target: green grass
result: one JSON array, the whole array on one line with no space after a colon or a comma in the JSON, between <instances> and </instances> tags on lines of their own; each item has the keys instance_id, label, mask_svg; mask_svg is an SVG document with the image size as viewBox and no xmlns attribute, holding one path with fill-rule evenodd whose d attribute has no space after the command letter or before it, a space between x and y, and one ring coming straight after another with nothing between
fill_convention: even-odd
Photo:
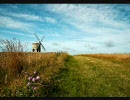
<instances>
[{"instance_id":1,"label":"green grass","mask_svg":"<svg viewBox=\"0 0 130 100\"><path fill-rule=\"evenodd\" d=\"M27 62L27 67L23 70L31 73L36 70L40 76L43 84L49 86L46 86L42 89L40 91L40 96L45 97L129 97L130 95L130 65L129 61L130 59L129 55L127 56L122 56L115 55L115 57L110 55L105 56L105 55L96 56L88 55L83 55L71 56L67 54L62 53L58 55L59 54L51 53L53 54L48 54L40 55L42 54L34 55L29 55L29 59L26 55L27 61L31 61L29 65ZM25 96L29 96L30 94L25 91L26 89L25 76L23 75L22 77L13 79L10 83L6 84L2 83L2 81L0 81L1 84L5 84L3 86L5 87L2 96L20 96L24 97ZM6 75L6 72L4 72L4 67L0 67L1 70L3 70L3 71L0 71L0 76L1 78ZM21 91L23 92L18 92L18 94L11 94L16 92L11 91L17 91ZM34 58L38 56L36 60ZM3 88L0 88L1 92ZM116 57L118 56L118 60ZM19 95L19 93L23 94ZM2 63L2 58L1 61Z\"/></svg>"},{"instance_id":2,"label":"green grass","mask_svg":"<svg viewBox=\"0 0 130 100\"><path fill-rule=\"evenodd\" d=\"M64 97L87 97L129 97L130 95L130 67L126 66L125 65L124 63L122 64L115 63L105 59L102 59L84 56L73 56L75 57L70 57L66 63L66 69L64 69L60 75L57 76L59 77L55 77L55 83L58 89L57 90L59 91L55 91L49 96Z\"/></svg>"},{"instance_id":3,"label":"green grass","mask_svg":"<svg viewBox=\"0 0 130 100\"><path fill-rule=\"evenodd\" d=\"M79 77L78 75L77 77L77 71L78 73L79 66L77 62L73 57L69 57L65 65L65 67L58 76L54 77L54 84L57 88L57 90L53 92L50 96L55 96L59 97L68 96L66 97L71 96L78 96L79 93L78 92L80 88L79 85L78 81Z\"/></svg>"}]
</instances>

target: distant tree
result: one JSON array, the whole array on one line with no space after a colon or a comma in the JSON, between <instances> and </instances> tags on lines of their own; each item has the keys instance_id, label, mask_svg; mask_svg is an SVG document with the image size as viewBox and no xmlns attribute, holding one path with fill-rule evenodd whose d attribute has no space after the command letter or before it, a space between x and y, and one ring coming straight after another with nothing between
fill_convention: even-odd
<instances>
[{"instance_id":1,"label":"distant tree","mask_svg":"<svg viewBox=\"0 0 130 100\"><path fill-rule=\"evenodd\" d=\"M0 40L0 45L1 43L0 48L1 48L3 52L22 52L26 51L27 45L29 44L25 43L23 44L18 40L16 40L16 38L11 39L13 40L4 39L6 40Z\"/></svg>"}]
</instances>

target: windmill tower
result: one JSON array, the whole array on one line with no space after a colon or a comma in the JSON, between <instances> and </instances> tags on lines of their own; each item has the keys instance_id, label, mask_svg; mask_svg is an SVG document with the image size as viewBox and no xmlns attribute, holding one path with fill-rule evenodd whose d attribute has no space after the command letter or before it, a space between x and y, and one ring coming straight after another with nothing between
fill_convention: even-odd
<instances>
[{"instance_id":1,"label":"windmill tower","mask_svg":"<svg viewBox=\"0 0 130 100\"><path fill-rule=\"evenodd\" d=\"M35 43L32 43L32 52L41 52L41 45L43 49L46 50L42 43L41 43L44 37L41 39L41 42L40 40L36 34L34 32L34 34L39 42Z\"/></svg>"}]
</instances>

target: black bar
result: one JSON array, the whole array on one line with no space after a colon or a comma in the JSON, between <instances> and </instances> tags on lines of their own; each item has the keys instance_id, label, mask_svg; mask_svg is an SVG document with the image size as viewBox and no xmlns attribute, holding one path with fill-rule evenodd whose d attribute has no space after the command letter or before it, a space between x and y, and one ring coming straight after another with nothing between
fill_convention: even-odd
<instances>
[{"instance_id":1,"label":"black bar","mask_svg":"<svg viewBox=\"0 0 130 100\"><path fill-rule=\"evenodd\" d=\"M0 3L33 3L31 4L40 3L88 3L92 4L90 3L94 4L97 3L95 4L102 3L111 3L109 4L114 3L124 3L122 4L130 3L130 0L0 0Z\"/></svg>"}]
</instances>

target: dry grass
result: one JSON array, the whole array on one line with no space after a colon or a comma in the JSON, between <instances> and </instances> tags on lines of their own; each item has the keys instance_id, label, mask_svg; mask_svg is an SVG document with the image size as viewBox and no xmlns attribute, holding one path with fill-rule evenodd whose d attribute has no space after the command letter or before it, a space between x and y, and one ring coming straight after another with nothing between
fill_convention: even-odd
<instances>
[{"instance_id":1,"label":"dry grass","mask_svg":"<svg viewBox=\"0 0 130 100\"><path fill-rule=\"evenodd\" d=\"M1 68L0 74L0 78L3 80L0 82L0 86L5 85L11 89L15 91L19 86L23 86L24 88L25 84L24 81L26 76L24 74L25 70L26 71L30 73L35 72L33 71L38 71L38 72L41 77L41 79L45 79L42 81L50 81L52 76L56 75L62 68L64 68L65 59L69 56L68 55L67 53L53 53L55 52L49 53L32 53L14 52L1 52L0 55L0 70ZM6 73L3 73L4 72Z\"/></svg>"},{"instance_id":2,"label":"dry grass","mask_svg":"<svg viewBox=\"0 0 130 100\"><path fill-rule=\"evenodd\" d=\"M92 57L97 58L110 59L108 60L113 59L121 61L125 60L126 61L130 61L130 54L83 54L80 56L88 56Z\"/></svg>"},{"instance_id":3,"label":"dry grass","mask_svg":"<svg viewBox=\"0 0 130 100\"><path fill-rule=\"evenodd\" d=\"M7 52L5 53L0 53L0 79L1 77L0 84L0 93L1 91L0 96L2 94L1 90L6 86L7 88L12 90L12 92L11 96L20 96L15 93L17 89L22 88L24 93L26 93L26 87L27 83L25 81L26 77L24 74L25 71L29 73L34 73L32 72L37 71L39 76L41 77L41 82L50 86L48 87L44 87L42 91L45 91L42 96L70 96L99 97L115 97L119 96L122 97L126 97L130 96L129 87L130 89L130 62L129 64L130 58L130 54L87 54L74 56L70 56L66 53L53 53L55 52L49 53L23 53L17 52L13 53ZM7 82L5 85L4 81L5 82L6 75L8 75ZM3 87L1 86L4 85ZM4 95L7 96L9 95Z\"/></svg>"}]
</instances>

